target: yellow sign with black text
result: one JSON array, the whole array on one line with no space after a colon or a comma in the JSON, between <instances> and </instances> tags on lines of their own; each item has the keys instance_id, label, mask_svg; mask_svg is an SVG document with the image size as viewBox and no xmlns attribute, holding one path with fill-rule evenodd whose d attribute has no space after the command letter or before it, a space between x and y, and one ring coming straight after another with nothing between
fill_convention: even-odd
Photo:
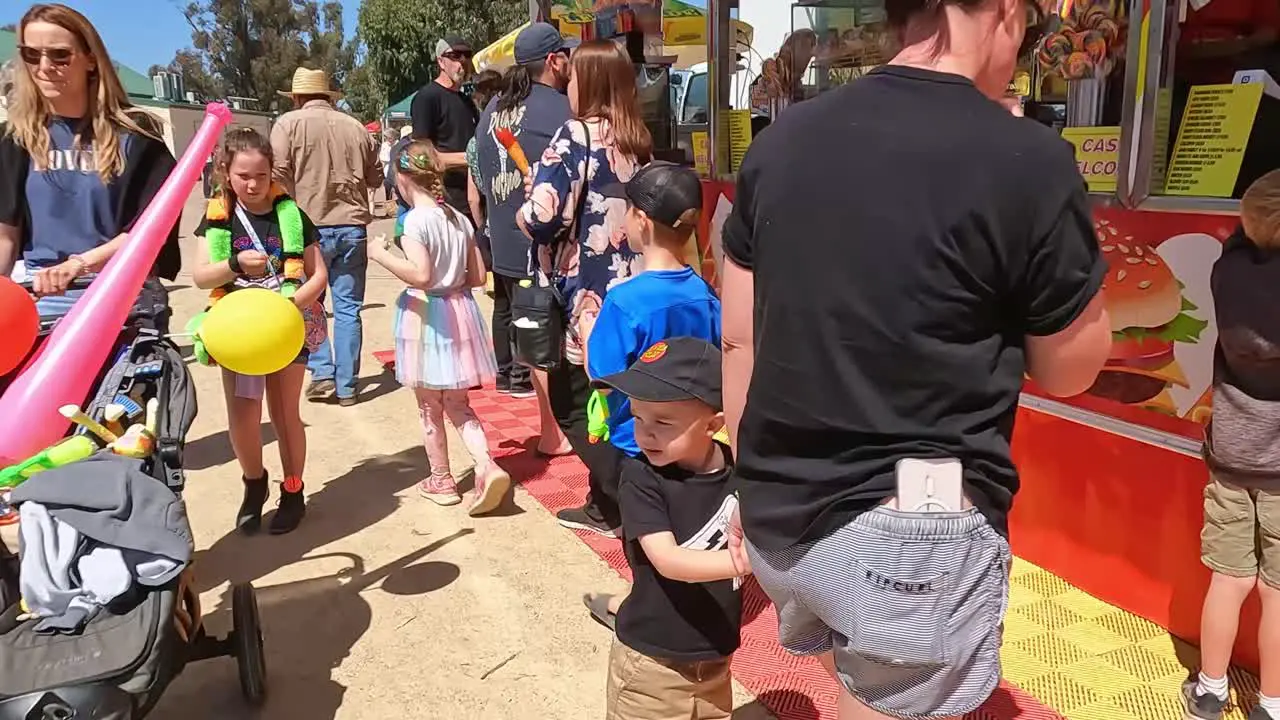
<instances>
[{"instance_id":1,"label":"yellow sign with black text","mask_svg":"<svg viewBox=\"0 0 1280 720\"><path fill-rule=\"evenodd\" d=\"M1078 169L1085 179L1090 192L1109 193L1116 191L1121 130L1119 126L1103 126L1099 127L1071 127L1062 129L1062 137L1070 142L1075 147L1075 157Z\"/></svg>"}]
</instances>

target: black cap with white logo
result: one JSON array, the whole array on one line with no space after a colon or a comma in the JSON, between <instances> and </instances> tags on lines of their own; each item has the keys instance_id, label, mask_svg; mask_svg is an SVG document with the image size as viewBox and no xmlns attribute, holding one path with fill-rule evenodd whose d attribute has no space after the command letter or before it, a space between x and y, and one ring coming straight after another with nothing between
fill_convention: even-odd
<instances>
[{"instance_id":1,"label":"black cap with white logo","mask_svg":"<svg viewBox=\"0 0 1280 720\"><path fill-rule=\"evenodd\" d=\"M722 410L721 351L712 344L698 338L678 337L658 342L647 349L628 370L599 379L595 385L614 389L635 400L651 402L671 402L690 399L700 400L718 411Z\"/></svg>"}]
</instances>

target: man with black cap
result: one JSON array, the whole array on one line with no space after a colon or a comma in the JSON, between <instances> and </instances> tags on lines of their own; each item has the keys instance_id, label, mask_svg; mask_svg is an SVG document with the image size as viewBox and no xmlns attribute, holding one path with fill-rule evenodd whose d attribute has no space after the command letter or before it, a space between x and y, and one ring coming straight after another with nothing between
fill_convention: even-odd
<instances>
[{"instance_id":1,"label":"man with black cap","mask_svg":"<svg viewBox=\"0 0 1280 720\"><path fill-rule=\"evenodd\" d=\"M618 611L607 686L607 717L619 720L650 718L730 718L732 710L730 659L738 647L741 616L740 578L752 571L727 550L727 530L737 506L730 450L715 438L723 426L720 353L716 346L698 338L676 337L650 345L627 370L598 379L597 384L629 398L636 419L635 438L644 455L624 466L620 497L627 559L633 571L634 587Z\"/></svg>"},{"instance_id":2,"label":"man with black cap","mask_svg":"<svg viewBox=\"0 0 1280 720\"><path fill-rule=\"evenodd\" d=\"M457 37L449 37L438 41L435 47L435 54L440 70L438 77L417 92L411 104L411 115L414 138L428 140L434 144L442 161L448 169L444 178L446 201L453 208L469 217L469 205L467 199L467 174L466 147L475 131L478 113L472 102L461 93L462 84L471 76L473 51L469 43Z\"/></svg>"},{"instance_id":3,"label":"man with black cap","mask_svg":"<svg viewBox=\"0 0 1280 720\"><path fill-rule=\"evenodd\" d=\"M569 101L564 93L568 85L570 52L577 43L576 39L564 39L557 29L548 23L533 23L518 34L514 46L515 65L506 74L504 91L485 108L476 133L478 162L481 176L478 183L488 208L494 277L494 312L491 325L498 368L498 390L520 398L534 395L529 370L514 363L514 336L511 326L510 298L512 290L528 273L529 240L516 225L516 213L525 201L524 177L494 134L500 128L511 129L531 163L538 160L556 132L571 116ZM565 441L557 431L542 439L541 451L557 455Z\"/></svg>"}]
</instances>

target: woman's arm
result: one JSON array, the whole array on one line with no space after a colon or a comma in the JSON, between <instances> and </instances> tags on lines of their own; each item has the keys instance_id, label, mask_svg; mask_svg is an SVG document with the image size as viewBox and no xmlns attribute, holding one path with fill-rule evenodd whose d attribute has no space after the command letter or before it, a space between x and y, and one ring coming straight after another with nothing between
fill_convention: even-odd
<instances>
[{"instance_id":1,"label":"woman's arm","mask_svg":"<svg viewBox=\"0 0 1280 720\"><path fill-rule=\"evenodd\" d=\"M536 244L550 244L563 229L570 226L575 219L577 191L586 192L583 181L589 156L585 135L580 138L574 135L574 125L582 124L572 120L558 131L539 162L532 170L532 177L526 202L517 213L517 225Z\"/></svg>"},{"instance_id":2,"label":"woman's arm","mask_svg":"<svg viewBox=\"0 0 1280 720\"><path fill-rule=\"evenodd\" d=\"M743 268L726 258L722 283L722 346L723 398L726 423L730 437L730 447L738 448L738 434L739 424L744 410L754 364L754 277L751 271Z\"/></svg>"},{"instance_id":3,"label":"woman's arm","mask_svg":"<svg viewBox=\"0 0 1280 720\"><path fill-rule=\"evenodd\" d=\"M468 171L468 179L467 198L472 217L474 219L477 232L480 232L485 226L485 211L481 193L478 184L479 180L472 171Z\"/></svg>"},{"instance_id":4,"label":"woman's arm","mask_svg":"<svg viewBox=\"0 0 1280 720\"><path fill-rule=\"evenodd\" d=\"M20 228L16 226L0 223L0 276L8 277L12 274L21 252L21 237Z\"/></svg>"},{"instance_id":5,"label":"woman's arm","mask_svg":"<svg viewBox=\"0 0 1280 720\"><path fill-rule=\"evenodd\" d=\"M486 283L488 272L484 263L484 258L474 234L468 237L467 262L467 274L466 279L468 287L472 288L483 287Z\"/></svg>"},{"instance_id":6,"label":"woman's arm","mask_svg":"<svg viewBox=\"0 0 1280 720\"><path fill-rule=\"evenodd\" d=\"M326 288L328 283L327 270L320 247L316 242L304 247L303 257L306 280L297 290L293 297L293 301L300 309L309 307L317 301Z\"/></svg>"}]
</instances>

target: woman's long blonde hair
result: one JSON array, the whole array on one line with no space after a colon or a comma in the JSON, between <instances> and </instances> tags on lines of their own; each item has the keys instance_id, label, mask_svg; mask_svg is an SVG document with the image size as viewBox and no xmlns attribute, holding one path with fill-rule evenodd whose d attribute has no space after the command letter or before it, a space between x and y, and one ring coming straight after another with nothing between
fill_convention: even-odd
<instances>
[{"instance_id":1,"label":"woman's long blonde hair","mask_svg":"<svg viewBox=\"0 0 1280 720\"><path fill-rule=\"evenodd\" d=\"M91 23L79 12L60 4L35 4L24 14L17 30L20 43L26 27L32 22L46 22L66 29L77 37L80 51L94 57L96 68L90 73L88 87L88 116L77 130L75 142L80 145L82 131L90 128L97 173L104 183L109 183L123 172L127 160L120 137L122 132L130 132L159 140L155 118L130 103L100 36ZM47 170L50 139L48 125L52 114L50 105L32 79L30 67L22 62L22 69L16 72L14 92L8 107L7 133L30 155L36 170Z\"/></svg>"}]
</instances>

